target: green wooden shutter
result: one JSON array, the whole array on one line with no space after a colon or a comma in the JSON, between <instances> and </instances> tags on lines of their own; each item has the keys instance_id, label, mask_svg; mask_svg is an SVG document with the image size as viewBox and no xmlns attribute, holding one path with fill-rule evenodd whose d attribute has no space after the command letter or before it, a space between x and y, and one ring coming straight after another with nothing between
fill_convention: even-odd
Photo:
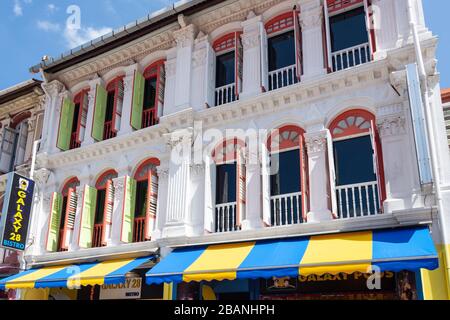
<instances>
[{"instance_id":1,"label":"green wooden shutter","mask_svg":"<svg viewBox=\"0 0 450 320\"><path fill-rule=\"evenodd\" d=\"M63 200L61 194L55 192L52 196L50 211L50 216L48 234L47 239L46 250L50 252L56 252L58 248L59 235L61 218L62 208L62 204Z\"/></svg>"},{"instance_id":2,"label":"green wooden shutter","mask_svg":"<svg viewBox=\"0 0 450 320\"><path fill-rule=\"evenodd\" d=\"M82 209L82 213L79 242L79 246L82 248L92 248L92 237L94 225L95 213L97 198L97 189L87 186L86 186L84 191Z\"/></svg>"},{"instance_id":3,"label":"green wooden shutter","mask_svg":"<svg viewBox=\"0 0 450 320\"><path fill-rule=\"evenodd\" d=\"M133 91L132 113L131 118L131 125L134 129L138 130L142 128L142 120L144 96L145 84L145 79L142 74L135 70L135 72Z\"/></svg>"},{"instance_id":4,"label":"green wooden shutter","mask_svg":"<svg viewBox=\"0 0 450 320\"><path fill-rule=\"evenodd\" d=\"M93 122L92 135L93 138L98 141L102 141L103 139L104 127L106 114L107 102L107 90L100 85L97 85L96 92L95 109Z\"/></svg>"},{"instance_id":5,"label":"green wooden shutter","mask_svg":"<svg viewBox=\"0 0 450 320\"><path fill-rule=\"evenodd\" d=\"M135 211L136 193L136 188L137 184L136 180L132 178L127 176L125 179L125 190L124 197L122 229L121 236L121 241L127 243L131 243L133 240L133 231Z\"/></svg>"},{"instance_id":6,"label":"green wooden shutter","mask_svg":"<svg viewBox=\"0 0 450 320\"><path fill-rule=\"evenodd\" d=\"M63 102L63 107L62 105L61 113L57 143L57 147L62 150L66 151L70 149L70 144L72 128L74 115L75 105L70 99L65 98Z\"/></svg>"}]
</instances>

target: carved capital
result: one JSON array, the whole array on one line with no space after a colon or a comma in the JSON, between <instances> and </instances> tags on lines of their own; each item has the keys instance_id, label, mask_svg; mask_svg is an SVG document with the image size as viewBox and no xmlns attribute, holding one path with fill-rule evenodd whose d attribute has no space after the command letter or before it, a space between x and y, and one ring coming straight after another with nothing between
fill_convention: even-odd
<instances>
[{"instance_id":1,"label":"carved capital","mask_svg":"<svg viewBox=\"0 0 450 320\"><path fill-rule=\"evenodd\" d=\"M174 37L178 48L184 48L193 45L195 37L196 29L196 27L192 24L173 32Z\"/></svg>"},{"instance_id":2,"label":"carved capital","mask_svg":"<svg viewBox=\"0 0 450 320\"><path fill-rule=\"evenodd\" d=\"M115 197L118 197L123 194L124 189L125 185L124 186L125 181L124 177L120 177L112 180L113 181L113 185L115 192Z\"/></svg>"},{"instance_id":3,"label":"carved capital","mask_svg":"<svg viewBox=\"0 0 450 320\"><path fill-rule=\"evenodd\" d=\"M125 77L123 82L124 86L124 92L128 92L132 90L133 90L133 86L134 76L129 76Z\"/></svg>"},{"instance_id":4,"label":"carved capital","mask_svg":"<svg viewBox=\"0 0 450 320\"><path fill-rule=\"evenodd\" d=\"M260 34L257 32L250 32L248 33L244 33L242 36L242 44L245 50L246 49L251 49L259 46L260 44Z\"/></svg>"},{"instance_id":5,"label":"carved capital","mask_svg":"<svg viewBox=\"0 0 450 320\"><path fill-rule=\"evenodd\" d=\"M301 12L300 17L300 21L302 29L305 30L322 26L323 13L322 6L315 6L317 7L310 8L306 10Z\"/></svg>"},{"instance_id":6,"label":"carved capital","mask_svg":"<svg viewBox=\"0 0 450 320\"><path fill-rule=\"evenodd\" d=\"M165 65L166 75L168 77L174 77L176 74L176 61L166 61Z\"/></svg>"},{"instance_id":7,"label":"carved capital","mask_svg":"<svg viewBox=\"0 0 450 320\"><path fill-rule=\"evenodd\" d=\"M407 89L407 77L406 70L402 70L400 71L396 71L391 73L390 76L390 82L393 87L401 94Z\"/></svg>"},{"instance_id":8,"label":"carved capital","mask_svg":"<svg viewBox=\"0 0 450 320\"><path fill-rule=\"evenodd\" d=\"M378 119L377 124L380 136L382 137L394 136L406 134L406 120L403 114L394 115L385 117Z\"/></svg>"},{"instance_id":9,"label":"carved capital","mask_svg":"<svg viewBox=\"0 0 450 320\"><path fill-rule=\"evenodd\" d=\"M191 169L192 175L196 177L203 176L205 168L204 164L193 164L192 166L191 164Z\"/></svg>"},{"instance_id":10,"label":"carved capital","mask_svg":"<svg viewBox=\"0 0 450 320\"><path fill-rule=\"evenodd\" d=\"M307 149L309 154L325 152L327 148L327 138L326 131L320 131L322 132L314 133L307 133L305 134L305 138Z\"/></svg>"},{"instance_id":11,"label":"carved capital","mask_svg":"<svg viewBox=\"0 0 450 320\"><path fill-rule=\"evenodd\" d=\"M206 62L206 49L203 48L203 49L198 50L193 53L193 68L204 66Z\"/></svg>"},{"instance_id":12,"label":"carved capital","mask_svg":"<svg viewBox=\"0 0 450 320\"><path fill-rule=\"evenodd\" d=\"M52 97L54 97L58 96L60 92L64 89L65 89L64 85L60 82L56 80L55 80L48 83L42 83L41 85L43 89L46 93Z\"/></svg>"},{"instance_id":13,"label":"carved capital","mask_svg":"<svg viewBox=\"0 0 450 320\"><path fill-rule=\"evenodd\" d=\"M162 167L160 166L156 168L158 176L160 179L164 179L168 178L169 170L167 167Z\"/></svg>"},{"instance_id":14,"label":"carved capital","mask_svg":"<svg viewBox=\"0 0 450 320\"><path fill-rule=\"evenodd\" d=\"M44 185L47 183L51 173L51 171L45 168L43 168L36 171L35 170L34 177L35 181L40 185Z\"/></svg>"}]
</instances>

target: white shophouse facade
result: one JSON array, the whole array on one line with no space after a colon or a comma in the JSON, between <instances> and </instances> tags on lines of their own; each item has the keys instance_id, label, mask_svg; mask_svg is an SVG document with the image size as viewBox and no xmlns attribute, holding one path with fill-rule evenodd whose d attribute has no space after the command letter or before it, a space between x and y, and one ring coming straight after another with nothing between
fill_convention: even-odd
<instances>
[{"instance_id":1,"label":"white shophouse facade","mask_svg":"<svg viewBox=\"0 0 450 320\"><path fill-rule=\"evenodd\" d=\"M125 36L119 31L105 40L99 48L111 48L99 54L93 46L40 67L47 81L42 85L47 95L42 143L37 158L37 196L30 234L32 244L26 254L27 267L141 255L159 248L163 258L174 246L234 242L246 240L385 228L431 223L434 241L438 247L445 244L442 231L450 226L439 218L450 214L450 163L440 96L439 75L435 68L437 39L425 25L421 0L328 1L324 9L324 0L230 0L212 2L194 1L177 7L178 14L168 10L134 27L136 36ZM406 65L417 62L408 13L409 2L412 6L412 21L417 25L426 68L441 192L445 212L439 213L433 189L421 185L410 110ZM196 161L194 152L185 153L175 162L176 150L198 144L200 123L204 134L211 128L223 133L228 129L257 130L280 129L281 141L252 153L239 137L220 142ZM358 30L368 39L346 48L334 18L349 11L365 20L371 4L376 28ZM284 171L277 178L267 175L269 154L283 153L278 161L295 161L296 169L289 172L300 177L298 186L282 188ZM373 179L352 179L337 162L366 159L370 153ZM142 216L123 214L133 206L127 194L133 189L135 179L138 190L152 199L142 210ZM61 133L62 110L81 110L79 123L68 141ZM61 231L50 227L57 193L62 201L63 209L75 220L61 223ZM102 209L93 214L86 198L95 193L101 197ZM356 139L370 152L360 157L344 141ZM292 64L283 66L281 46L293 44ZM155 88L141 96L135 93L139 83ZM151 101L151 108L139 109L138 100ZM234 190L224 181L231 176L237 181ZM277 140L266 136L259 141L267 145ZM230 60L235 68L230 77L226 66ZM215 188L231 190L225 198ZM97 110L104 100L106 116ZM136 111L142 112L142 117L132 118ZM296 157L286 154L298 149ZM98 131L99 122L107 129Z\"/></svg>"}]
</instances>

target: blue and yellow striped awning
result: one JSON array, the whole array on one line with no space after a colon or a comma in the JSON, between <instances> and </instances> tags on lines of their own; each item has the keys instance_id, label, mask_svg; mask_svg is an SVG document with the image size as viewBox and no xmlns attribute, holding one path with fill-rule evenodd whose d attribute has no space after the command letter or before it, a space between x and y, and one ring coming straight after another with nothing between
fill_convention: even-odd
<instances>
[{"instance_id":1,"label":"blue and yellow striped awning","mask_svg":"<svg viewBox=\"0 0 450 320\"><path fill-rule=\"evenodd\" d=\"M82 286L125 283L126 279L126 274L132 270L153 259L153 256L141 258L116 260L93 263L47 267L25 271L0 281L0 290L11 289L56 288L63 288L76 289Z\"/></svg>"},{"instance_id":2,"label":"blue and yellow striped awning","mask_svg":"<svg viewBox=\"0 0 450 320\"><path fill-rule=\"evenodd\" d=\"M423 269L435 270L438 266L438 256L428 228L424 227L415 228L380 230L316 236L204 246L176 249L146 274L148 284L173 283L197 281L202 281L268 278L275 277L297 277L301 275L351 273L358 272L367 273L370 266L377 266L383 271L397 272L403 270L415 271Z\"/></svg>"}]
</instances>

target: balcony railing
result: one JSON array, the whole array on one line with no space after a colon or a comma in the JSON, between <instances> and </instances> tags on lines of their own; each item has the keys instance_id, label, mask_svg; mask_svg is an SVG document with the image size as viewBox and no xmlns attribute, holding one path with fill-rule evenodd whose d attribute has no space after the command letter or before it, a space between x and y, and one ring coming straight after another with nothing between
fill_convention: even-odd
<instances>
[{"instance_id":1,"label":"balcony railing","mask_svg":"<svg viewBox=\"0 0 450 320\"><path fill-rule=\"evenodd\" d=\"M297 73L297 69L296 65L292 65L287 67L286 67L273 71L269 72L269 91L275 90L278 89L298 83Z\"/></svg>"},{"instance_id":2,"label":"balcony railing","mask_svg":"<svg viewBox=\"0 0 450 320\"><path fill-rule=\"evenodd\" d=\"M143 242L145 241L145 217L138 217L134 219L133 239L133 241L134 243Z\"/></svg>"},{"instance_id":3,"label":"balcony railing","mask_svg":"<svg viewBox=\"0 0 450 320\"><path fill-rule=\"evenodd\" d=\"M373 216L381 213L380 208L380 203L378 191L378 183L376 182L371 182L341 186L336 187L336 191L338 208L338 219L346 219L370 216Z\"/></svg>"},{"instance_id":4,"label":"balcony railing","mask_svg":"<svg viewBox=\"0 0 450 320\"><path fill-rule=\"evenodd\" d=\"M156 109L154 108L149 109L143 110L142 123L142 128L147 128L156 125L158 122L157 118Z\"/></svg>"},{"instance_id":5,"label":"balcony railing","mask_svg":"<svg viewBox=\"0 0 450 320\"><path fill-rule=\"evenodd\" d=\"M102 247L102 238L103 228L103 224L95 224L94 227L92 243L92 248L95 248Z\"/></svg>"},{"instance_id":6,"label":"balcony railing","mask_svg":"<svg viewBox=\"0 0 450 320\"><path fill-rule=\"evenodd\" d=\"M77 143L77 133L75 132L74 131L71 135L70 147L71 151L72 149L76 149L81 147L81 145L78 141Z\"/></svg>"},{"instance_id":7,"label":"balcony railing","mask_svg":"<svg viewBox=\"0 0 450 320\"><path fill-rule=\"evenodd\" d=\"M215 232L218 233L228 232L240 230L240 227L238 227L236 222L237 216L236 212L237 206L237 202L232 202L234 203L217 204L215 208Z\"/></svg>"},{"instance_id":8,"label":"balcony railing","mask_svg":"<svg viewBox=\"0 0 450 320\"><path fill-rule=\"evenodd\" d=\"M370 47L369 43L363 43L365 44L358 45L350 48L335 52L331 53L333 72L334 72L352 67L372 61L371 60L371 54Z\"/></svg>"},{"instance_id":9,"label":"balcony railing","mask_svg":"<svg viewBox=\"0 0 450 320\"><path fill-rule=\"evenodd\" d=\"M283 226L288 225L299 224L304 222L302 212L302 193L297 191L297 193L285 194L271 197L271 226Z\"/></svg>"},{"instance_id":10,"label":"balcony railing","mask_svg":"<svg viewBox=\"0 0 450 320\"><path fill-rule=\"evenodd\" d=\"M113 126L113 122L111 121L109 121L104 123L104 140L107 140L116 137L116 133L112 130Z\"/></svg>"},{"instance_id":11,"label":"balcony railing","mask_svg":"<svg viewBox=\"0 0 450 320\"><path fill-rule=\"evenodd\" d=\"M237 100L237 96L235 90L235 84L233 83L228 85L217 88L216 87L215 94L215 106L219 106L225 104L236 101Z\"/></svg>"}]
</instances>

